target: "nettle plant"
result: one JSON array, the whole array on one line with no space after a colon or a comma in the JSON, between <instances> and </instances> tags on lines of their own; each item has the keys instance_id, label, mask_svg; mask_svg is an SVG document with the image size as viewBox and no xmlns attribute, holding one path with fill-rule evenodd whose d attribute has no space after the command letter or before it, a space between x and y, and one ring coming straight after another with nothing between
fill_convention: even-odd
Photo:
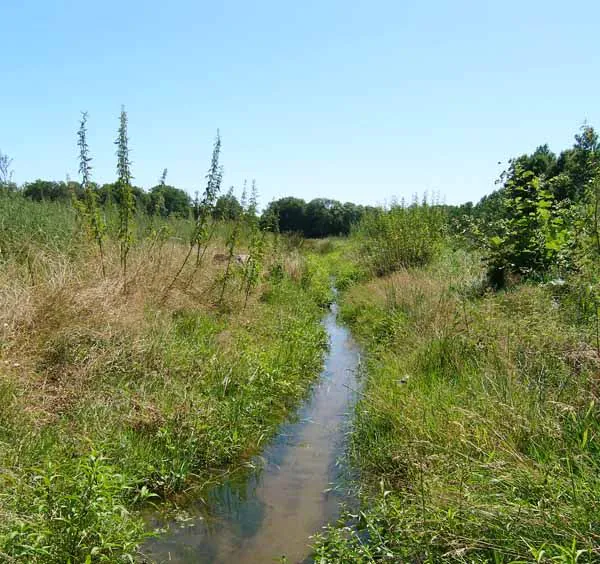
<instances>
[{"instance_id":1,"label":"nettle plant","mask_svg":"<svg viewBox=\"0 0 600 564\"><path fill-rule=\"evenodd\" d=\"M91 174L92 168L91 163L92 159L87 142L87 121L88 113L83 111L78 132L79 162L79 172L81 176L81 186L84 198L82 202L76 198L73 200L77 210L82 217L89 234L97 244L99 252L101 269L103 277L106 276L104 260L104 252L103 245L106 232L106 223L97 201L97 195L91 180Z\"/></svg>"},{"instance_id":2,"label":"nettle plant","mask_svg":"<svg viewBox=\"0 0 600 564\"><path fill-rule=\"evenodd\" d=\"M243 220L241 216L239 216L234 220L226 240L227 256L226 267L223 274L220 294L219 299L219 303L222 304L227 286L230 279L233 274L232 269L232 264L234 260L235 249L239 238Z\"/></svg>"},{"instance_id":3,"label":"nettle plant","mask_svg":"<svg viewBox=\"0 0 600 564\"><path fill-rule=\"evenodd\" d=\"M119 192L120 199L119 214L119 229L118 234L120 246L120 259L123 277L123 288L125 292L127 288L127 265L128 257L133 241L133 221L135 213L135 202L131 182L132 178L131 171L131 163L129 158L128 137L127 131L128 123L127 114L123 106L120 115L120 124L117 138L114 143L117 147L117 188Z\"/></svg>"},{"instance_id":4,"label":"nettle plant","mask_svg":"<svg viewBox=\"0 0 600 564\"><path fill-rule=\"evenodd\" d=\"M218 195L220 191L223 174L223 167L219 164L221 145L220 133L217 129L217 135L214 144L210 167L206 176L207 184L202 199L197 196L194 207L194 214L195 222L187 253L178 270L163 294L163 301L180 276L192 256L192 252L196 249L196 265L189 282L193 279L196 272L200 267L208 246L215 232L215 223L210 223L212 212Z\"/></svg>"},{"instance_id":5,"label":"nettle plant","mask_svg":"<svg viewBox=\"0 0 600 564\"><path fill-rule=\"evenodd\" d=\"M248 257L244 267L241 288L244 293L244 309L246 308L249 296L252 290L258 285L263 266L265 250L265 245L266 231L260 229L257 213L258 199L258 193L255 180L252 181L252 189L248 205L245 209L244 216L248 226L250 234L249 240Z\"/></svg>"}]
</instances>

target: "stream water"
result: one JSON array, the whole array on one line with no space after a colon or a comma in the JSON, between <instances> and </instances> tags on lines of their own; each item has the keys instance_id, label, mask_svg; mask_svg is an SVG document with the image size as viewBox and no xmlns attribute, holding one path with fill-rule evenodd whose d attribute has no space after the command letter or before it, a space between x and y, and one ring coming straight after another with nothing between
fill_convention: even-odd
<instances>
[{"instance_id":1,"label":"stream water","mask_svg":"<svg viewBox=\"0 0 600 564\"><path fill-rule=\"evenodd\" d=\"M310 537L338 517L340 503L346 496L344 489L339 487L346 472L343 464L337 463L344 450L344 441L348 427L348 417L355 395L359 352L347 329L337 323L335 303L322 321L329 335L330 346L322 373L310 396L300 409L294 422L283 424L276 437L261 455L253 459L255 470L233 477L203 493L202 498L186 507L190 519L166 522L159 516L152 516L151 525L155 527L167 527L168 531L147 544L143 551L153 562L254 564L285 561L290 564L310 561Z\"/></svg>"}]
</instances>

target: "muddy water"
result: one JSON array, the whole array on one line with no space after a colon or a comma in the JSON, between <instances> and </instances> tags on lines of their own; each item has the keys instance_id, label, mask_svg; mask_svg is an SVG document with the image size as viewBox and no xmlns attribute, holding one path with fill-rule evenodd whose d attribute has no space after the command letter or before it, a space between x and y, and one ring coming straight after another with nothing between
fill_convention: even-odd
<instances>
[{"instance_id":1,"label":"muddy water","mask_svg":"<svg viewBox=\"0 0 600 564\"><path fill-rule=\"evenodd\" d=\"M344 440L348 426L348 413L353 400L359 356L358 350L347 329L337 323L335 303L323 321L331 343L322 374L311 396L300 410L296 422L284 424L275 439L254 462L257 470L233 478L203 494L202 500L186 508L191 519L161 524L159 517L153 520L153 526L168 526L168 532L146 546L144 552L153 562L261 564L284 561L291 564L306 561L310 556L310 537L338 516L340 502L345 494L338 486L345 469L337 463L344 448Z\"/></svg>"}]
</instances>

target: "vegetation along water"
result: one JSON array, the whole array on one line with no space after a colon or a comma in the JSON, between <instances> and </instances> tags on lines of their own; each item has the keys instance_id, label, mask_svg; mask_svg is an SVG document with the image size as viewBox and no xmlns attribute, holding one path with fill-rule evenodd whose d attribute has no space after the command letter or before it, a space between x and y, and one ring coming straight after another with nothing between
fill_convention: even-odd
<instances>
[{"instance_id":1,"label":"vegetation along water","mask_svg":"<svg viewBox=\"0 0 600 564\"><path fill-rule=\"evenodd\" d=\"M201 191L193 198L169 183L166 168L149 191L134 186L126 111L116 125L117 175L114 184L95 184L86 113L82 115L77 134L81 178L64 181L37 180L18 186L11 181L11 158L0 153L0 561L36 563L155 562L314 562L325 563L417 562L495 563L600 561L600 144L593 128L585 124L577 134L573 146L556 155L545 145L510 161L497 190L477 203L451 207L427 195L381 207L366 207L324 199L281 198L259 212L257 183L245 183L240 196L222 189L221 138L217 132Z\"/></svg>"}]
</instances>

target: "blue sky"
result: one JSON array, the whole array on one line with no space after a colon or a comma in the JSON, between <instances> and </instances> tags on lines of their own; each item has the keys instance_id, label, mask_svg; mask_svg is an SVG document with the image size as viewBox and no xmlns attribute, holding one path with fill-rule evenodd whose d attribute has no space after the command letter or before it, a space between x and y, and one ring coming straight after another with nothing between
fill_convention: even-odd
<instances>
[{"instance_id":1,"label":"blue sky","mask_svg":"<svg viewBox=\"0 0 600 564\"><path fill-rule=\"evenodd\" d=\"M41 178L77 178L76 133L80 110L89 111L89 139L97 182L114 180L114 141L121 103L127 107L130 123L130 144L135 183L147 187L155 184L163 168L169 168L168 182L192 192L202 188L216 129L222 130L225 186L241 186L244 178L257 180L263 205L274 197L292 195L305 198L324 197L371 204L426 191L439 192L449 204L475 200L492 190L502 162L547 141L555 151L568 147L584 119L600 128L600 43L598 39L599 1L511 1L301 1L101 1L4 0L2 7L0 109L0 150L12 156L16 182Z\"/></svg>"}]
</instances>

